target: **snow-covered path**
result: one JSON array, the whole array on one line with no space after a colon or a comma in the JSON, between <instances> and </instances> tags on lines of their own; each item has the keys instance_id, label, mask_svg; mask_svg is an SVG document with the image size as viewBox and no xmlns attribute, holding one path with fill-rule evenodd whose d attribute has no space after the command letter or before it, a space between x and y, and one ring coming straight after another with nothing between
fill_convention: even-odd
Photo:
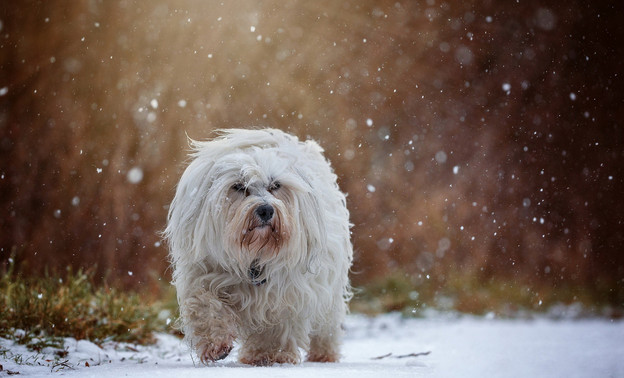
<instances>
[{"instance_id":1,"label":"snow-covered path","mask_svg":"<svg viewBox=\"0 0 624 378\"><path fill-rule=\"evenodd\" d=\"M68 355L59 361L64 364L54 366L45 355L29 356L24 348L0 339L0 347L11 350L0 359L4 370L0 376L8 376L8 371L19 372L20 376L117 377L123 376L156 378L161 377L293 377L303 378L336 377L344 378L419 377L624 377L624 322L601 319L579 320L499 320L468 317L452 318L404 319L395 313L374 318L351 315L346 323L347 333L344 341L342 362L334 364L308 363L268 367L249 367L236 363L236 350L225 360L207 367L194 362L187 348L171 335L159 335L159 344L149 347L110 344L101 349L90 342L69 340L65 343ZM31 365L17 365L10 356L19 354Z\"/></svg>"}]
</instances>

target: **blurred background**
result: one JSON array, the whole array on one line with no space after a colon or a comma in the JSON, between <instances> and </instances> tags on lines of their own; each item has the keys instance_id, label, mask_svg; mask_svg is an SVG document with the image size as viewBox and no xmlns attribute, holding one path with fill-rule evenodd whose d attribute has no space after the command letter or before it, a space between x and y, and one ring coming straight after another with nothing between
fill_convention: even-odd
<instances>
[{"instance_id":1,"label":"blurred background","mask_svg":"<svg viewBox=\"0 0 624 378\"><path fill-rule=\"evenodd\" d=\"M301 1L124 0L46 1L21 0L0 2L0 268L14 262L24 274L38 275L71 267L96 269L98 279L118 287L157 290L169 279L167 249L159 235L188 151L187 138L208 139L215 128L269 126L317 140L324 148L348 197L355 253L352 279L365 303L380 310L433 307L472 312L523 307L536 310L547 304L580 302L590 306L624 308L624 159L623 7L621 2L549 1Z\"/></svg>"}]
</instances>

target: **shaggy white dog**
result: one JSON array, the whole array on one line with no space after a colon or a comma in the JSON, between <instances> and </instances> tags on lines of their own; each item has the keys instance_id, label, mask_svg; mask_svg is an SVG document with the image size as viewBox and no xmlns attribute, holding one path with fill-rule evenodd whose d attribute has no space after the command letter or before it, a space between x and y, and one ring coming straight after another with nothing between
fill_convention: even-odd
<instances>
[{"instance_id":1,"label":"shaggy white dog","mask_svg":"<svg viewBox=\"0 0 624 378\"><path fill-rule=\"evenodd\" d=\"M170 208L165 236L168 242L173 269L173 279L180 307L181 329L203 363L224 359L232 349L235 340L240 341L239 361L249 364L296 363L300 361L299 348L307 350L307 361L329 362L338 360L341 326L351 294L348 276L353 254L349 231L349 216L344 195L339 189L334 174L319 145L313 141L300 142L297 138L276 129L250 130L232 129L221 131L218 138L205 142L192 141L191 161L182 176Z\"/></svg>"}]
</instances>

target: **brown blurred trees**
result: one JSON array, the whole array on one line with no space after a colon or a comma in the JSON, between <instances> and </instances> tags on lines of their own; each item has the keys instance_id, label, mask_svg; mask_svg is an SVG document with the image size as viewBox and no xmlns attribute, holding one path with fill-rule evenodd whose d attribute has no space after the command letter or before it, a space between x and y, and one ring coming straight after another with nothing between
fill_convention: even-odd
<instances>
[{"instance_id":1,"label":"brown blurred trees","mask_svg":"<svg viewBox=\"0 0 624 378\"><path fill-rule=\"evenodd\" d=\"M622 300L624 273L622 207L620 197L624 187L622 112L622 49L616 42L624 36L618 15L622 7L616 4L436 1L252 2L184 1L174 3L35 1L2 4L0 104L0 249L2 262L12 253L35 273L47 266L98 266L102 273L112 271L112 279L128 283L145 282L166 272L166 248L158 244L172 190L183 166L186 135L205 139L215 127L277 126L301 136L316 138L324 146L349 197L356 254L354 281L359 284L399 268L415 277L426 272L443 286L445 277L461 272L485 280L498 276L536 285L585 284Z\"/></svg>"}]
</instances>

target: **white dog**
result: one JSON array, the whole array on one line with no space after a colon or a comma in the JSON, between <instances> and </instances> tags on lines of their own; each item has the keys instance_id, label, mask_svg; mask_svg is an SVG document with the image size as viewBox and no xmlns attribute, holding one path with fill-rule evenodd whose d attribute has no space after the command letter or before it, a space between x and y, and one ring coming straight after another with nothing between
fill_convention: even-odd
<instances>
[{"instance_id":1,"label":"white dog","mask_svg":"<svg viewBox=\"0 0 624 378\"><path fill-rule=\"evenodd\" d=\"M339 189L334 174L319 145L312 141L300 142L297 138L275 129L253 130L221 130L219 138L205 142L192 141L192 159L182 176L170 208L165 236L169 243L173 274L180 310L181 327L186 339L204 364L224 358L231 352L235 339L242 345L237 356L241 362L254 365L269 365L275 363L296 363L300 361L299 348L307 350L307 361L329 362L338 361L342 322L347 312L347 303L351 296L348 274L352 261L349 215L344 195Z\"/></svg>"}]
</instances>

